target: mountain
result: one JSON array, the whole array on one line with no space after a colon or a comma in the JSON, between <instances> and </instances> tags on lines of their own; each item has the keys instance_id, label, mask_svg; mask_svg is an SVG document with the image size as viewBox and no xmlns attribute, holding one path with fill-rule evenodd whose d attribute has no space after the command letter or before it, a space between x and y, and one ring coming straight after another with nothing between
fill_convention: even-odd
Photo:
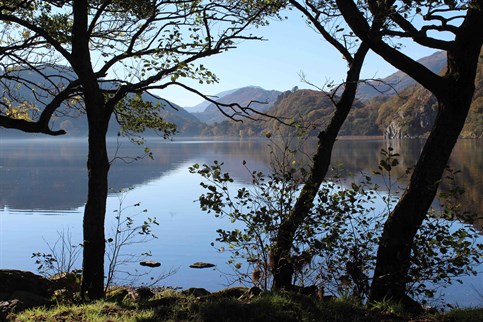
<instances>
[{"instance_id":1,"label":"mountain","mask_svg":"<svg viewBox=\"0 0 483 322\"><path fill-rule=\"evenodd\" d=\"M384 136L389 139L393 138L414 137L426 136L430 130L437 112L437 102L434 96L428 91L420 85L416 84L409 87L402 91L399 96L393 96L380 106L379 111L379 115L377 121L378 125L383 131ZM475 82L475 91L468 116L461 134L461 138L479 138L483 137L483 50L481 50Z\"/></svg>"},{"instance_id":2,"label":"mountain","mask_svg":"<svg viewBox=\"0 0 483 322\"><path fill-rule=\"evenodd\" d=\"M209 105L212 104L210 101L205 100L199 104L196 105L191 107L185 107L186 110L191 113L199 113L204 112ZM211 97L215 99L219 99L234 92L238 90L239 89L231 89L233 90L229 90L221 92Z\"/></svg>"},{"instance_id":3,"label":"mountain","mask_svg":"<svg viewBox=\"0 0 483 322\"><path fill-rule=\"evenodd\" d=\"M156 103L160 102L164 108L160 113L166 121L177 124L179 135L188 136L232 136L239 137L264 135L265 132L280 132L284 127L279 120L289 123L295 120L301 123L315 134L327 124L334 110L332 103L325 92L310 90L291 90L282 93L274 90L265 90L259 87L249 86L216 94L220 102L228 104L235 103L246 106L253 101L267 102L266 104L252 103L251 107L275 117L257 121L246 119L241 122L234 122L222 114L214 104L206 101L192 108L200 110L204 108L203 112L191 113L173 103L169 103L160 97L144 94L143 99ZM380 82L373 82L371 86L367 84L360 84L357 100L340 132L341 136L359 136L376 135L388 138L423 137L430 132L436 113L437 100L425 89L404 73L397 72L381 80L397 89L397 95L392 91L385 92ZM483 138L483 76L482 51L477 73L474 99L461 137ZM71 114L53 119L53 129L63 128L72 136L87 136L87 126L85 118L80 108L67 110ZM418 61L432 70L440 73L444 71L446 61L444 53L439 52L421 59ZM20 86L18 90L20 97L34 99L33 92ZM0 136L20 135L19 131L0 129ZM116 135L119 127L114 120L110 126L109 135Z\"/></svg>"},{"instance_id":4,"label":"mountain","mask_svg":"<svg viewBox=\"0 0 483 322\"><path fill-rule=\"evenodd\" d=\"M388 76L385 81L397 80L398 95L388 94L375 96L368 100L369 95L360 97L354 104L339 134L343 136L368 136L372 135L383 136L388 139L426 137L431 130L437 111L437 100L431 93L401 72ZM297 121L315 134L327 124L334 110L333 106L326 93L310 90L298 90L283 92L274 104L266 113L286 122ZM226 121L219 123L214 126L204 128L201 135L206 136L253 136L262 135L267 132L284 133L284 128L277 119L268 119L263 122L248 120L242 123ZM476 87L472 105L464 128L461 134L462 138L483 138L483 52L482 50L475 81ZM419 61L424 64L428 64L428 68L433 69L441 67L437 72L442 73L446 66L441 64L443 56L437 53ZM403 84L409 84L403 89Z\"/></svg>"},{"instance_id":5,"label":"mountain","mask_svg":"<svg viewBox=\"0 0 483 322\"><path fill-rule=\"evenodd\" d=\"M262 112L268 110L276 100L280 93L279 91L271 90L266 90L260 87L253 86L249 86L232 91L216 100L222 103L229 104L236 103L242 106L248 106L248 105L258 111ZM223 115L215 104L211 103L200 113L193 113L199 120L207 124L212 124L222 122L226 120L226 116ZM231 108L224 108L229 115L233 112L229 109Z\"/></svg>"},{"instance_id":6,"label":"mountain","mask_svg":"<svg viewBox=\"0 0 483 322\"><path fill-rule=\"evenodd\" d=\"M178 105L167 101L155 95L144 93L142 96L143 100L155 104L159 103L162 108L159 112L159 115L167 122L177 124L177 135L190 136L198 135L204 126L197 118ZM58 127L67 131L67 136L87 136L88 132L86 116L82 115L74 118L54 118L52 122L60 124ZM108 132L108 136L116 136L121 129L114 116L111 119ZM156 135L152 130L148 130L144 135Z\"/></svg>"},{"instance_id":7,"label":"mountain","mask_svg":"<svg viewBox=\"0 0 483 322\"><path fill-rule=\"evenodd\" d=\"M183 108L171 102L165 100L158 97L154 96L152 100L161 102L163 109L160 113L164 120L168 122L173 123L177 125L177 129L178 135L187 136L194 136L199 134L201 130L205 125L197 119L192 113L190 113ZM143 99L147 99L143 97Z\"/></svg>"},{"instance_id":8,"label":"mountain","mask_svg":"<svg viewBox=\"0 0 483 322\"><path fill-rule=\"evenodd\" d=\"M34 86L19 85L18 83L12 80L4 79L2 82L3 87L0 91L4 97L6 92L13 93L18 101L35 102L40 108L51 100L52 96L42 89L44 84L49 84L44 77L27 69L18 68L13 75L27 81L31 84L37 84L33 91ZM179 135L189 136L198 135L204 126L197 118L181 107L152 94L145 93L142 97L144 101L148 101L155 104L160 103L162 107L160 114L165 121L176 124ZM69 137L87 136L88 128L84 110L80 104L68 107L65 103L59 110L58 116L53 116L51 123L52 129L64 129ZM68 80L73 80L77 77L72 70L63 66L46 66L41 71L48 77L50 82L60 87L65 86ZM0 135L3 137L30 137L36 134L25 134L19 131L8 129L0 128ZM109 128L108 135L114 136L118 134L120 127L112 116ZM104 88L109 88L115 85L106 82L100 85Z\"/></svg>"},{"instance_id":9,"label":"mountain","mask_svg":"<svg viewBox=\"0 0 483 322\"><path fill-rule=\"evenodd\" d=\"M377 96L383 95L390 96L394 95L398 92L417 82L406 74L400 71L399 71L377 81L373 80L367 82L359 85L357 92L358 99L362 101L367 101ZM420 59L417 61L435 73L439 73L446 65L446 52L440 51L428 56Z\"/></svg>"},{"instance_id":10,"label":"mountain","mask_svg":"<svg viewBox=\"0 0 483 322\"><path fill-rule=\"evenodd\" d=\"M291 131L291 128L284 126L280 121L287 123L296 121L310 128L321 126L328 120L334 109L332 103L326 94L322 92L314 90L298 90L294 91L288 91L281 93L271 107L264 112L273 118L262 117L261 119L254 120L246 119L241 122L226 119L219 123L206 127L201 134L203 136L230 136L241 137L262 136L267 132L278 133L282 134L286 131Z\"/></svg>"}]
</instances>

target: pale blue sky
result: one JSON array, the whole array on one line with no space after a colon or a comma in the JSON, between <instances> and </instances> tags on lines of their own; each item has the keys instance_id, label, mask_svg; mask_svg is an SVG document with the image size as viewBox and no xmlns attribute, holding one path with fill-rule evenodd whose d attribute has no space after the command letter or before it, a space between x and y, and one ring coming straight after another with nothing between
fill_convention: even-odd
<instances>
[{"instance_id":1,"label":"pale blue sky","mask_svg":"<svg viewBox=\"0 0 483 322\"><path fill-rule=\"evenodd\" d=\"M223 91L252 85L262 87L268 90L274 89L282 91L290 89L296 86L300 88L309 88L309 86L301 82L299 74L303 72L309 81L320 86L329 81L339 83L343 81L346 71L346 64L337 51L325 42L321 36L307 26L299 13L293 11L287 13L288 19L283 21L274 20L267 26L253 29L253 33L265 37L267 41L246 41L239 44L238 48L229 51L204 60L203 64L218 76L219 83L211 85L201 85L196 82L185 83L208 95L214 95ZM396 71L393 67L371 52L366 60L362 74L362 78L384 77ZM177 86L155 93L183 107L194 106L202 101L201 97L188 93ZM414 46L407 46L404 51L417 59L429 55L434 51Z\"/></svg>"}]
</instances>

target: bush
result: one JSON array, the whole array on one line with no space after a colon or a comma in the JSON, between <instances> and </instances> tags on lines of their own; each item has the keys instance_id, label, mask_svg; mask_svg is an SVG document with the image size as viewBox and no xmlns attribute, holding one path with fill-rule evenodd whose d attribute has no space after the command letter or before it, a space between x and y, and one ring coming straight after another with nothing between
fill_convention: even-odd
<instances>
[{"instance_id":1,"label":"bush","mask_svg":"<svg viewBox=\"0 0 483 322\"><path fill-rule=\"evenodd\" d=\"M375 266L376 252L383 225L399 196L398 186L400 178L393 178L394 168L399 166L398 155L391 148L381 151L381 159L378 170L371 176L363 174L357 177L344 175L341 168L335 169L331 178L322 185L314 204L304 223L295 233L290 260L295 268L294 284L302 286L312 284L317 285L328 293L362 302L367 299L371 274ZM284 162L273 162L276 166L268 175L258 171L251 171L243 160L243 165L252 175L252 186L234 188L234 179L222 169L223 163L216 161L211 165L193 165L189 170L205 178L201 185L207 191L199 197L201 209L218 217L227 217L235 225L228 229L218 229L217 245L220 252L231 252L230 262L235 272L235 279L246 284L252 283L264 289L271 289L271 250L281 222L289 219L290 212L296 201L301 185L307 177L307 172L296 159L297 150L285 146L277 159ZM414 241L412 255L412 263L407 282L409 295L415 296L423 300L434 297L438 288L447 286L454 281L461 281L456 277L467 274L475 274L474 265L482 262L481 252L483 245L477 243L478 234L472 226L453 221L461 217L459 199L463 190L455 187L439 195L443 205L438 210L432 209ZM446 179L451 185L457 172L448 169ZM376 179L382 186L375 183Z\"/></svg>"}]
</instances>

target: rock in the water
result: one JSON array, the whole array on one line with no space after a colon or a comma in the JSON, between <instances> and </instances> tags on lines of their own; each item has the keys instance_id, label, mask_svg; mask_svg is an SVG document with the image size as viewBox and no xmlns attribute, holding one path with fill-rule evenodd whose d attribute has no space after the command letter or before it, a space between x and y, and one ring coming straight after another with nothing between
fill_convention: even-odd
<instances>
[{"instance_id":1,"label":"rock in the water","mask_svg":"<svg viewBox=\"0 0 483 322\"><path fill-rule=\"evenodd\" d=\"M203 262L195 262L188 267L193 268L199 268L197 269L208 268L215 267L216 265L211 263Z\"/></svg>"},{"instance_id":2,"label":"rock in the water","mask_svg":"<svg viewBox=\"0 0 483 322\"><path fill-rule=\"evenodd\" d=\"M152 261L141 261L139 264L142 266L153 267L157 267L161 266L161 263L160 262Z\"/></svg>"}]
</instances>

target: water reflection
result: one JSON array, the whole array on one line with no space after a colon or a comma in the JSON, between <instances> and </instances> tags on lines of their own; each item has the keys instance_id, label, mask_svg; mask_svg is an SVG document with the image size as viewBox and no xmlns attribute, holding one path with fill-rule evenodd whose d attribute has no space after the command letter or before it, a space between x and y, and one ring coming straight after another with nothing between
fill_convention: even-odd
<instances>
[{"instance_id":1,"label":"water reflection","mask_svg":"<svg viewBox=\"0 0 483 322\"><path fill-rule=\"evenodd\" d=\"M266 140L201 141L176 139L173 143L157 139L147 143L154 155L154 160L147 158L130 163L123 162L143 154L143 148L127 142L122 143L119 149L116 140L109 143L111 157L117 156L110 171L110 185L115 191L121 188L134 187L127 195L126 205L142 202L142 207L149 210L148 215L157 217L160 224L156 233L159 239L149 245L142 245L142 251L152 250L156 260L162 261L163 268L181 267L180 271L167 281L167 285L186 287L204 287L211 290L221 289L225 280L218 271L197 271L187 268L194 261L207 261L215 263L223 271L231 271L224 265L227 255L217 253L209 244L216 238L216 229L223 225L219 219L201 212L198 205L193 202L203 192L199 185L201 178L188 173L188 167L195 163L212 163L215 159L225 163L224 170L230 172L240 186L252 183L250 173L241 165L244 159L251 170L265 171L269 168L271 153ZM11 140L1 139L0 144L0 210L0 259L0 267L32 270L36 269L30 254L35 251L48 252L41 239L45 238L50 243L55 241L56 232L68 228L73 232L75 242L80 242L82 237L82 211L86 196L86 146L83 140L64 139L36 140ZM334 164L342 164L347 171L356 174L363 172L369 174L377 167L381 149L391 146L400 154L401 167L397 171L396 177L401 176L407 167L413 167L422 148L423 142L418 140L406 140L397 142L340 140L336 144L333 154ZM483 205L481 201L483 158L481 141L466 140L459 142L453 153L451 164L453 168L462 170L458 183L467 190L464 204L481 216ZM107 221L112 220L114 210L119 208L119 199L112 193L108 200ZM454 304L458 299L475 300L468 287L453 292L467 292L463 295L455 294ZM317 142L313 141L305 146L305 154L311 155Z\"/></svg>"},{"instance_id":2,"label":"water reflection","mask_svg":"<svg viewBox=\"0 0 483 322\"><path fill-rule=\"evenodd\" d=\"M52 140L0 140L0 207L21 210L43 209L48 210L64 210L75 209L83 205L85 201L87 180L85 163L87 151L84 140L50 139ZM115 141L110 142L109 147L111 157L117 156L110 170L110 187L114 190L142 185L152 180L165 176L168 172L179 168L181 164L202 163L210 163L214 160L219 160L225 163L224 169L240 182L250 184L250 174L240 163L245 159L250 169L266 171L270 163L270 149L265 140L233 141L196 141L192 140L166 141L157 139L148 141L148 145L153 153L154 159L145 158L131 163L132 158L144 154L143 149L129 142L124 142L120 145ZM392 146L399 155L401 166L395 169L395 177L400 178L402 186L406 184L404 173L406 169L414 166L424 142L419 140L386 141L378 140L342 140L337 142L333 154L333 165L342 164L346 171L356 174L362 172L369 174L376 169L380 156L380 150ZM483 166L482 142L477 140L461 140L453 151L450 167L462 171L457 177L457 184L466 189L464 202L473 213L481 214L483 207L481 195L483 180L481 173ZM306 154L310 155L314 152L316 142L312 141L304 147Z\"/></svg>"}]
</instances>

